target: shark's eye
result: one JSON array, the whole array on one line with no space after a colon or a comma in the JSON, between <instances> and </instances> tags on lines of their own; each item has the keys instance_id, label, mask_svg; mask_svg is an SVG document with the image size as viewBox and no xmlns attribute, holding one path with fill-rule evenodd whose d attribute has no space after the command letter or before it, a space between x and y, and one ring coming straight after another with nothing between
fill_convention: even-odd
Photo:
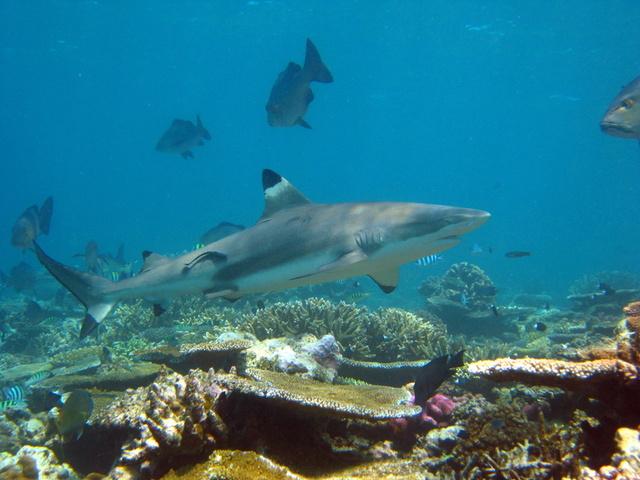
<instances>
[{"instance_id":1,"label":"shark's eye","mask_svg":"<svg viewBox=\"0 0 640 480\"><path fill-rule=\"evenodd\" d=\"M632 108L635 104L635 102L633 99L629 98L623 100L621 106L623 108L628 109Z\"/></svg>"}]
</instances>

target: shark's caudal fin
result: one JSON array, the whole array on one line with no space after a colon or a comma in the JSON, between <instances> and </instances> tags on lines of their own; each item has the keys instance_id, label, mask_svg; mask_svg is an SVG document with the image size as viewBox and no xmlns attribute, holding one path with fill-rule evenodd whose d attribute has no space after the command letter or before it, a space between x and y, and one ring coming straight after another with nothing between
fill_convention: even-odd
<instances>
[{"instance_id":1,"label":"shark's caudal fin","mask_svg":"<svg viewBox=\"0 0 640 480\"><path fill-rule=\"evenodd\" d=\"M84 338L95 330L98 325L108 314L116 303L111 300L107 300L104 295L113 283L108 280L99 276L78 270L60 263L50 257L34 242L35 252L39 260L46 269L86 307L87 311L81 329L80 338Z\"/></svg>"},{"instance_id":2,"label":"shark's caudal fin","mask_svg":"<svg viewBox=\"0 0 640 480\"><path fill-rule=\"evenodd\" d=\"M310 81L315 81L323 83L333 83L333 78L331 73L322 61L317 49L310 39L307 39L305 61L303 69L306 74L309 75Z\"/></svg>"},{"instance_id":3,"label":"shark's caudal fin","mask_svg":"<svg viewBox=\"0 0 640 480\"><path fill-rule=\"evenodd\" d=\"M209 132L204 126L199 115L197 115L197 126L200 132L201 137L205 138L206 140L210 140L211 136Z\"/></svg>"},{"instance_id":4,"label":"shark's caudal fin","mask_svg":"<svg viewBox=\"0 0 640 480\"><path fill-rule=\"evenodd\" d=\"M262 179L265 203L265 207L261 220L268 218L278 211L284 209L311 203L303 194L299 191L286 179L272 170L268 169L264 169L262 173Z\"/></svg>"}]
</instances>

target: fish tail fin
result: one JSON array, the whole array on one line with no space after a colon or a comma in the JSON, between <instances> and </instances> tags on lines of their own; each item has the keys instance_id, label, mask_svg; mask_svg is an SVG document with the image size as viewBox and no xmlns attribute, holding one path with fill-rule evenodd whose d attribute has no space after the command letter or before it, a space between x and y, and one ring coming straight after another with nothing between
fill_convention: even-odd
<instances>
[{"instance_id":1,"label":"fish tail fin","mask_svg":"<svg viewBox=\"0 0 640 480\"><path fill-rule=\"evenodd\" d=\"M197 127L199 130L202 137L210 141L211 137L211 136L209 132L204 126L199 115L197 115Z\"/></svg>"},{"instance_id":2,"label":"fish tail fin","mask_svg":"<svg viewBox=\"0 0 640 480\"><path fill-rule=\"evenodd\" d=\"M44 234L48 234L50 229L51 220L53 212L53 198L50 196L45 199L45 200L39 210L38 215L39 230Z\"/></svg>"},{"instance_id":3,"label":"fish tail fin","mask_svg":"<svg viewBox=\"0 0 640 480\"><path fill-rule=\"evenodd\" d=\"M310 81L315 81L323 83L332 83L333 79L332 75L328 68L324 64L317 49L310 39L307 39L305 61L303 70L309 75Z\"/></svg>"},{"instance_id":4,"label":"fish tail fin","mask_svg":"<svg viewBox=\"0 0 640 480\"><path fill-rule=\"evenodd\" d=\"M462 367L464 364L464 349L454 354L449 355L448 363L448 367L451 368L455 368Z\"/></svg>"},{"instance_id":5,"label":"fish tail fin","mask_svg":"<svg viewBox=\"0 0 640 480\"><path fill-rule=\"evenodd\" d=\"M32 242L38 259L51 275L73 294L85 307L87 311L81 329L80 338L84 338L93 332L98 325L109 313L114 306L116 302L107 298L107 293L112 287L112 282L100 276L77 270L58 262L47 255L36 242Z\"/></svg>"}]
</instances>

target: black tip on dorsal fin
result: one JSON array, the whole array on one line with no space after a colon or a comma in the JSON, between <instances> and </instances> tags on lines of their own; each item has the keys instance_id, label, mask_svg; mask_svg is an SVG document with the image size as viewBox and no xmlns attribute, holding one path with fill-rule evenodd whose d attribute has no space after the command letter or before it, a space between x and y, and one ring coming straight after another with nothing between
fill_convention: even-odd
<instances>
[{"instance_id":1,"label":"black tip on dorsal fin","mask_svg":"<svg viewBox=\"0 0 640 480\"><path fill-rule=\"evenodd\" d=\"M264 169L262 173L262 179L265 202L265 206L263 214L261 218L264 219L269 217L280 210L311 203L306 197L291 184L288 180L272 170L268 169Z\"/></svg>"},{"instance_id":2,"label":"black tip on dorsal fin","mask_svg":"<svg viewBox=\"0 0 640 480\"><path fill-rule=\"evenodd\" d=\"M274 186L280 182L282 178L279 174L272 170L268 169L264 169L262 173L262 180L263 190L266 190Z\"/></svg>"}]
</instances>

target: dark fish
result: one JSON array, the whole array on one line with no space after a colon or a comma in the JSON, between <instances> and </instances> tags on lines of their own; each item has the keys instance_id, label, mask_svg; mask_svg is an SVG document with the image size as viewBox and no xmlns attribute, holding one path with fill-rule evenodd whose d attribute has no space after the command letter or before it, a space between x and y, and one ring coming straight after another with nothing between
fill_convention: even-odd
<instances>
[{"instance_id":1,"label":"dark fish","mask_svg":"<svg viewBox=\"0 0 640 480\"><path fill-rule=\"evenodd\" d=\"M273 127L289 127L297 125L307 128L312 128L303 118L314 97L313 93L309 86L311 82L332 83L333 78L328 68L324 65L318 52L311 40L307 38L305 62L303 67L293 62L289 63L285 70L280 73L273 86L266 107L268 124Z\"/></svg>"},{"instance_id":2,"label":"dark fish","mask_svg":"<svg viewBox=\"0 0 640 480\"><path fill-rule=\"evenodd\" d=\"M533 328L537 331L543 332L547 330L547 327L545 323L541 322L537 322L533 324Z\"/></svg>"},{"instance_id":3,"label":"dark fish","mask_svg":"<svg viewBox=\"0 0 640 480\"><path fill-rule=\"evenodd\" d=\"M24 313L25 318L30 322L28 323L36 324L41 322L47 318L51 316L51 312L44 309L36 302L30 299L27 303Z\"/></svg>"},{"instance_id":4,"label":"dark fish","mask_svg":"<svg viewBox=\"0 0 640 480\"><path fill-rule=\"evenodd\" d=\"M454 369L463 366L464 362L463 358L464 354L464 349L453 355L450 354L435 358L422 368L415 381L414 388L415 405L424 405L427 399L431 397L443 382L454 373Z\"/></svg>"},{"instance_id":5,"label":"dark fish","mask_svg":"<svg viewBox=\"0 0 640 480\"><path fill-rule=\"evenodd\" d=\"M43 203L41 207L33 205L26 209L17 220L13 226L11 242L14 246L21 248L32 248L33 242L40 234L49 234L51 219L53 211L53 197L48 197Z\"/></svg>"},{"instance_id":6,"label":"dark fish","mask_svg":"<svg viewBox=\"0 0 640 480\"><path fill-rule=\"evenodd\" d=\"M616 293L614 289L609 285L606 283L600 282L598 285L598 289L603 295L608 296L614 295Z\"/></svg>"},{"instance_id":7,"label":"dark fish","mask_svg":"<svg viewBox=\"0 0 640 480\"><path fill-rule=\"evenodd\" d=\"M258 300L256 303L257 308L260 309L264 309L265 307L265 302L262 300Z\"/></svg>"},{"instance_id":8,"label":"dark fish","mask_svg":"<svg viewBox=\"0 0 640 480\"><path fill-rule=\"evenodd\" d=\"M493 304L489 306L494 316L497 317L499 316L499 312L497 306Z\"/></svg>"},{"instance_id":9,"label":"dark fish","mask_svg":"<svg viewBox=\"0 0 640 480\"><path fill-rule=\"evenodd\" d=\"M236 233L245 229L245 227L241 225L237 225L229 222L223 221L218 224L210 229L201 236L197 248L200 248L204 246Z\"/></svg>"},{"instance_id":10,"label":"dark fish","mask_svg":"<svg viewBox=\"0 0 640 480\"><path fill-rule=\"evenodd\" d=\"M179 154L184 158L194 158L191 148L204 145L204 140L210 140L211 136L208 131L203 125L199 116L196 116L197 122L195 125L192 121L187 120L175 119L167 131L164 132L156 146L156 150L164 153Z\"/></svg>"},{"instance_id":11,"label":"dark fish","mask_svg":"<svg viewBox=\"0 0 640 480\"><path fill-rule=\"evenodd\" d=\"M26 291L33 291L36 283L37 278L35 269L30 264L23 262L21 262L10 269L9 275L4 275L3 282L8 286L19 292Z\"/></svg>"},{"instance_id":12,"label":"dark fish","mask_svg":"<svg viewBox=\"0 0 640 480\"><path fill-rule=\"evenodd\" d=\"M98 273L98 263L99 259L98 246L97 242L90 240L87 244L85 248L84 253L73 255L76 257L84 257L86 269L93 273Z\"/></svg>"},{"instance_id":13,"label":"dark fish","mask_svg":"<svg viewBox=\"0 0 640 480\"><path fill-rule=\"evenodd\" d=\"M111 280L116 282L132 276L133 272L133 265L125 260L124 251L124 245L121 243L115 255L107 254L100 254L98 257L98 273Z\"/></svg>"},{"instance_id":14,"label":"dark fish","mask_svg":"<svg viewBox=\"0 0 640 480\"><path fill-rule=\"evenodd\" d=\"M531 256L531 252L525 251L509 251L504 255L508 258L518 258Z\"/></svg>"},{"instance_id":15,"label":"dark fish","mask_svg":"<svg viewBox=\"0 0 640 480\"><path fill-rule=\"evenodd\" d=\"M629 84L623 88L621 92L617 95L609 106L603 118L600 123L601 130L608 135L625 138L640 139L640 77L638 77Z\"/></svg>"},{"instance_id":16,"label":"dark fish","mask_svg":"<svg viewBox=\"0 0 640 480\"><path fill-rule=\"evenodd\" d=\"M90 394L83 390L74 390L68 397L61 407L59 407L59 414L56 422L59 433L62 435L65 441L77 439L81 436L85 425L93 410L93 401Z\"/></svg>"}]
</instances>

